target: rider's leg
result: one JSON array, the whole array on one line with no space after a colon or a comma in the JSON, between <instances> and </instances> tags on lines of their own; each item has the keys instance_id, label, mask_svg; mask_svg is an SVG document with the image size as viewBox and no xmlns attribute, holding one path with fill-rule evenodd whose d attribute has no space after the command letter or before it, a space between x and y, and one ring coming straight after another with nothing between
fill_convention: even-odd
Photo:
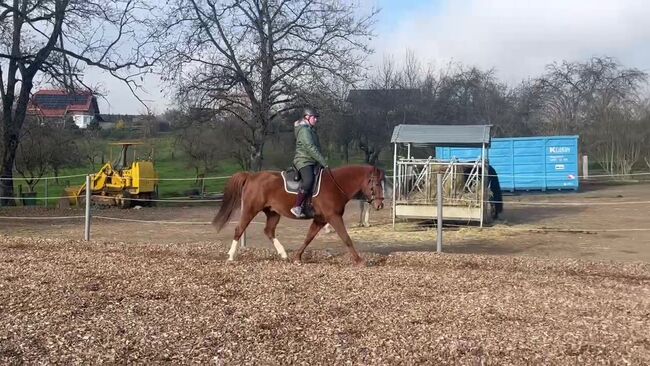
<instances>
[{"instance_id":1,"label":"rider's leg","mask_svg":"<svg viewBox=\"0 0 650 366\"><path fill-rule=\"evenodd\" d=\"M298 205L304 207L304 203L311 197L314 181L314 165L308 165L300 169L301 179L302 177L301 185L301 189L304 193L304 197L302 202Z\"/></svg>"},{"instance_id":2,"label":"rider's leg","mask_svg":"<svg viewBox=\"0 0 650 366\"><path fill-rule=\"evenodd\" d=\"M301 181L301 187L297 195L295 204L291 211L294 215L299 217L303 216L304 206L305 201L309 198L311 192L314 179L314 168L311 164L300 169Z\"/></svg>"}]
</instances>

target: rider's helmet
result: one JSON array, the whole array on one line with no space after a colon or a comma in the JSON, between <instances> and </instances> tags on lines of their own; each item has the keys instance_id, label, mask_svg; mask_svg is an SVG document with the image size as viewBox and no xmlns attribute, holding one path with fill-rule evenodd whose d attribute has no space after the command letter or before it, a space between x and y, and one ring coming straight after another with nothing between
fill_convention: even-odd
<instances>
[{"instance_id":1,"label":"rider's helmet","mask_svg":"<svg viewBox=\"0 0 650 366\"><path fill-rule=\"evenodd\" d=\"M313 108L309 107L305 107L303 111L303 117L311 116L315 116L318 117L319 115L317 111Z\"/></svg>"}]
</instances>

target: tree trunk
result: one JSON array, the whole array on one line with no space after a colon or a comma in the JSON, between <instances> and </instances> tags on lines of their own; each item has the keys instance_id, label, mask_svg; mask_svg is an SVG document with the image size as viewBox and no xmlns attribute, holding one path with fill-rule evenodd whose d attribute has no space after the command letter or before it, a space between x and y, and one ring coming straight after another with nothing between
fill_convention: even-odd
<instances>
[{"instance_id":1,"label":"tree trunk","mask_svg":"<svg viewBox=\"0 0 650 366\"><path fill-rule=\"evenodd\" d=\"M5 148L3 151L1 171L0 194L0 206L12 206L16 204L12 197L14 197L13 168L15 163L16 151L19 143L18 134L16 131L16 122L10 112L5 114L5 129L3 137Z\"/></svg>"},{"instance_id":2,"label":"tree trunk","mask_svg":"<svg viewBox=\"0 0 650 366\"><path fill-rule=\"evenodd\" d=\"M261 171L263 166L263 152L264 142L260 141L254 144L251 148L250 161L250 166L251 170L256 171Z\"/></svg>"},{"instance_id":3,"label":"tree trunk","mask_svg":"<svg viewBox=\"0 0 650 366\"><path fill-rule=\"evenodd\" d=\"M364 152L365 158L365 163L371 165L376 165L381 149L368 146L362 146L361 150Z\"/></svg>"},{"instance_id":4,"label":"tree trunk","mask_svg":"<svg viewBox=\"0 0 650 366\"><path fill-rule=\"evenodd\" d=\"M375 150L371 153L369 158L367 161L368 164L373 166L377 165L377 163L379 156L381 150L380 149L376 149L378 150Z\"/></svg>"},{"instance_id":5,"label":"tree trunk","mask_svg":"<svg viewBox=\"0 0 650 366\"><path fill-rule=\"evenodd\" d=\"M12 173L13 173L10 167L7 171L7 166L11 167L14 165L3 164L2 173L0 180L0 197L4 197L0 199L0 206L15 206L15 202L12 197L14 196L13 178ZM5 160L3 156L3 162Z\"/></svg>"},{"instance_id":6,"label":"tree trunk","mask_svg":"<svg viewBox=\"0 0 650 366\"><path fill-rule=\"evenodd\" d=\"M31 80L33 76L26 75L23 80L13 116L12 115L13 93L5 95L5 100L3 101L4 117L4 129L3 140L5 148L3 152L2 160L1 175L2 180L0 184L0 197L5 197L0 199L0 206L15 205L14 197L13 176L13 169L15 162L17 148L19 144L19 136L25 119L30 93L33 85Z\"/></svg>"},{"instance_id":7,"label":"tree trunk","mask_svg":"<svg viewBox=\"0 0 650 366\"><path fill-rule=\"evenodd\" d=\"M267 129L270 124L269 118L270 114L270 110L266 109L267 110L260 110L256 121L256 125L252 130L252 140L249 141L249 153L250 169L257 172L262 170L263 166L263 151L266 139L266 133Z\"/></svg>"}]
</instances>

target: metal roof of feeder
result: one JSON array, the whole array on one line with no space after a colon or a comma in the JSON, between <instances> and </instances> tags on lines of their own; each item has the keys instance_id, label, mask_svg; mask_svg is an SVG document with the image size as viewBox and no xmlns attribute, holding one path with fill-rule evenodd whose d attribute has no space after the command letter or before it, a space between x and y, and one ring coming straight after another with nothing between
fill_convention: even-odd
<instances>
[{"instance_id":1,"label":"metal roof of feeder","mask_svg":"<svg viewBox=\"0 0 650 366\"><path fill-rule=\"evenodd\" d=\"M485 144L489 147L491 140L490 133L491 125L420 125L400 124L394 128L391 140L391 143L410 143L416 145L422 144L427 145L450 146L481 146Z\"/></svg>"}]
</instances>

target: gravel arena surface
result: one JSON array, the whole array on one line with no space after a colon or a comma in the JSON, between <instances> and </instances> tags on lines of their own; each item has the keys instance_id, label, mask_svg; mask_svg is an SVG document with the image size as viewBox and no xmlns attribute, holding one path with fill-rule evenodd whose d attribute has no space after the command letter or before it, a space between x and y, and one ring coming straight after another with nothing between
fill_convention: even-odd
<instances>
[{"instance_id":1,"label":"gravel arena surface","mask_svg":"<svg viewBox=\"0 0 650 366\"><path fill-rule=\"evenodd\" d=\"M613 265L567 260L546 261L527 258L423 253L400 253L387 256L367 255L368 268L352 268L347 261L315 250L304 266L283 262L271 250L245 249L236 263L226 264L223 259L227 248L208 243L189 245L161 245L87 244L79 241L1 238L0 303L0 362L4 364L37 363L107 363L328 364L411 364L422 363L481 364L592 364L597 363L650 364L650 266L642 264Z\"/></svg>"},{"instance_id":2,"label":"gravel arena surface","mask_svg":"<svg viewBox=\"0 0 650 366\"><path fill-rule=\"evenodd\" d=\"M432 253L436 231L403 222L395 231L386 228L390 209L371 214L372 228L355 228L354 204L346 215L350 234L368 265L362 268L353 267L336 234L320 234L305 254L302 266L281 260L261 233L262 224L249 229L248 247L239 251L237 262L225 263L233 225L218 234L207 224L216 211L211 207L128 210L102 210L96 213L123 219L173 220L197 223L193 225L156 224L94 219L92 241L77 240L83 235L83 220L12 220L7 217L79 215L79 211L30 208L0 210L0 261L0 364L213 364L217 365L356 364L465 364L469 365L548 364L650 364L650 241L648 205L610 206L517 206L516 202L650 202L650 185L601 187L570 195L507 196L503 219L491 228L445 229L445 254ZM290 254L301 243L308 223L282 219L277 234Z\"/></svg>"}]
</instances>

